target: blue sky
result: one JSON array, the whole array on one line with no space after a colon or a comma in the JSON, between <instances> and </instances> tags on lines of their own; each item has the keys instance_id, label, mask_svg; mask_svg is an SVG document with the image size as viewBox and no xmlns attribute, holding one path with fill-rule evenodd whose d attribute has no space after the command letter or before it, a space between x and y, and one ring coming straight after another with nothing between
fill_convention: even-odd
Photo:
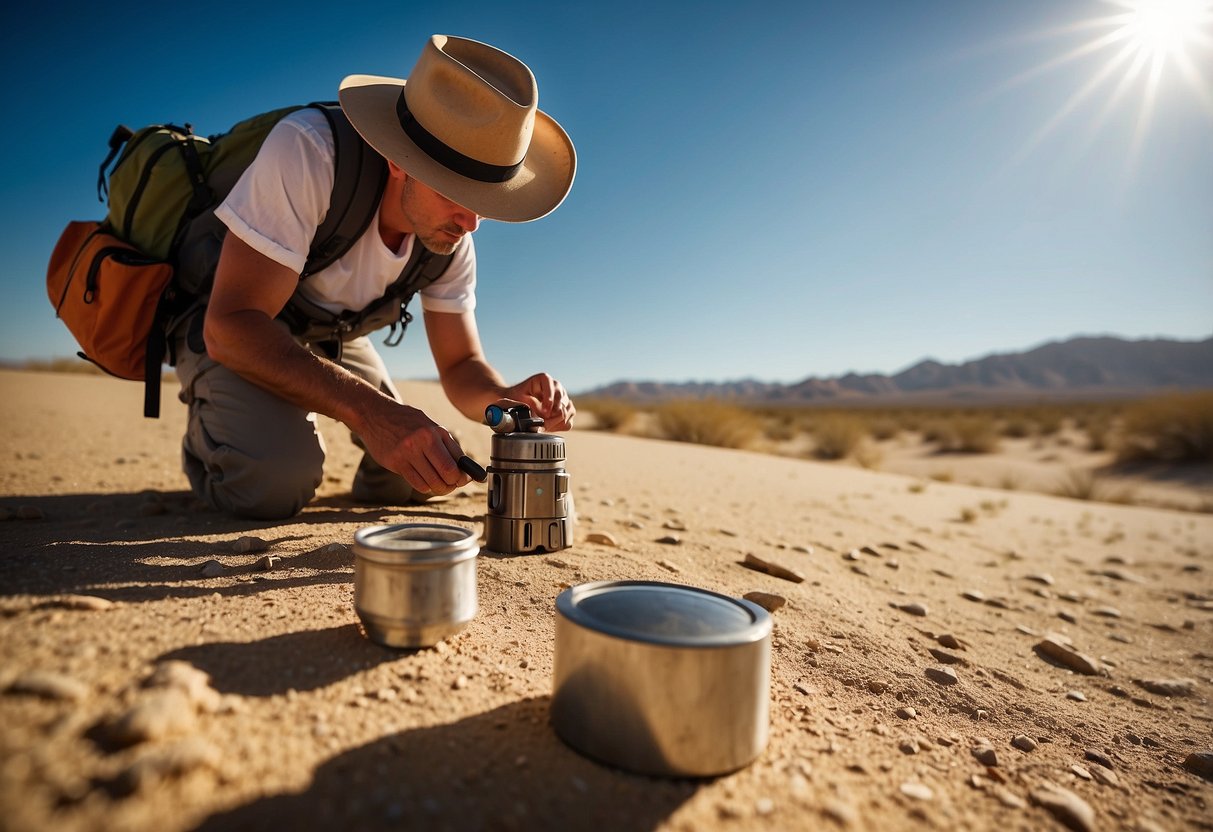
<instances>
[{"instance_id":1,"label":"blue sky","mask_svg":"<svg viewBox=\"0 0 1213 832\"><path fill-rule=\"evenodd\" d=\"M288 104L334 98L341 78L353 72L405 76L431 33L456 34L492 43L528 62L539 80L540 105L569 131L580 154L577 180L565 205L543 221L520 225L486 222L476 236L480 263L479 322L489 358L512 380L546 369L575 391L620 379L789 381L854 371L894 372L924 357L957 361L1082 333L1203 338L1213 331L1213 53L1191 46L1198 82L1186 80L1173 56L1162 62L1148 119L1142 120L1150 65L1127 80L1132 60L1115 64L1085 97L1081 93L1124 45L1113 43L1061 60L1116 27L1080 24L1126 11L1103 0L909 0L898 2L639 3L299 3L46 5L2 12L0 64L10 86L7 126L0 134L0 185L8 263L1 271L0 360L71 355L77 349L45 298L46 258L66 221L101 217L94 180L113 126L189 120L200 133L218 133L245 116ZM397 378L434 376L420 326L399 347L382 350ZM1209 43L1213 22L1199 27Z\"/></svg>"}]
</instances>

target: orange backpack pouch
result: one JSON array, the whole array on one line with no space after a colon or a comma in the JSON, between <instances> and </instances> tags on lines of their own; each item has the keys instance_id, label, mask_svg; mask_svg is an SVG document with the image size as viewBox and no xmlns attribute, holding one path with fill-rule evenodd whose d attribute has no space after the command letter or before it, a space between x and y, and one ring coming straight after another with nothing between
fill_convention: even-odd
<instances>
[{"instance_id":1,"label":"orange backpack pouch","mask_svg":"<svg viewBox=\"0 0 1213 832\"><path fill-rule=\"evenodd\" d=\"M144 380L148 340L156 320L157 307L173 273L169 263L147 257L127 243L105 231L100 223L78 221L69 223L57 243L48 266L47 285L49 299L82 348L82 355L113 375L134 380Z\"/></svg>"}]
</instances>

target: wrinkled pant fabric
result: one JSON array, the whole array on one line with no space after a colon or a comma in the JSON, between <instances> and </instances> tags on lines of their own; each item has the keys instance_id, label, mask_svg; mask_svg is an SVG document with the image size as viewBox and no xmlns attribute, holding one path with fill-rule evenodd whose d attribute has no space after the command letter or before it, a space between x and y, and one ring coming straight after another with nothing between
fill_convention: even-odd
<instances>
[{"instance_id":1,"label":"wrinkled pant fabric","mask_svg":"<svg viewBox=\"0 0 1213 832\"><path fill-rule=\"evenodd\" d=\"M181 385L180 399L188 406L188 422L182 445L183 468L196 495L218 510L253 519L281 519L295 515L312 499L322 480L326 449L314 415L253 384L204 354L191 351L184 336L177 336L176 372ZM402 477L381 466L365 452L352 484L352 496L359 501L398 505L421 501L426 495L417 494ZM367 336L344 343L340 364L397 401L403 401L382 360ZM361 440L352 434L353 441L366 452Z\"/></svg>"}]
</instances>

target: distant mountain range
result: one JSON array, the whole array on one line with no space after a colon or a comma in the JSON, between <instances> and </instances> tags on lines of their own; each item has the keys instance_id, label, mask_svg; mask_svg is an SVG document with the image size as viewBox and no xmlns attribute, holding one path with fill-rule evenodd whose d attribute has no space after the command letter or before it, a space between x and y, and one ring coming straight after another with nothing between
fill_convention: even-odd
<instances>
[{"instance_id":1,"label":"distant mountain range","mask_svg":"<svg viewBox=\"0 0 1213 832\"><path fill-rule=\"evenodd\" d=\"M620 398L639 403L684 398L715 398L757 403L869 403L953 400L966 401L1128 396L1169 389L1213 389L1213 337L1198 342L1163 339L1131 340L1108 336L1075 338L1048 343L1024 352L991 355L952 366L928 358L894 375L852 373L832 378L811 377L789 384L754 381L674 383L622 381L579 394L584 397Z\"/></svg>"}]
</instances>

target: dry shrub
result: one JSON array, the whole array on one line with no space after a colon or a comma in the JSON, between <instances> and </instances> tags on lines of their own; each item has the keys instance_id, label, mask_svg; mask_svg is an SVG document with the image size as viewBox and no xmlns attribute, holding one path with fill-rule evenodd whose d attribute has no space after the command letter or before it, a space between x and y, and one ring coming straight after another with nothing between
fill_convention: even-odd
<instances>
[{"instance_id":1,"label":"dry shrub","mask_svg":"<svg viewBox=\"0 0 1213 832\"><path fill-rule=\"evenodd\" d=\"M900 432L901 426L896 419L888 416L874 417L868 424L868 430L873 439L880 441L889 440L895 438Z\"/></svg>"},{"instance_id":2,"label":"dry shrub","mask_svg":"<svg viewBox=\"0 0 1213 832\"><path fill-rule=\"evenodd\" d=\"M656 410L658 427L665 438L676 441L730 448L742 448L750 444L758 435L758 418L751 411L714 401L681 400L668 402L659 406Z\"/></svg>"},{"instance_id":3,"label":"dry shrub","mask_svg":"<svg viewBox=\"0 0 1213 832\"><path fill-rule=\"evenodd\" d=\"M813 434L814 441L813 456L823 460L836 460L845 458L850 455L857 449L865 434L862 422L856 418L842 415L830 415L814 423Z\"/></svg>"},{"instance_id":4,"label":"dry shrub","mask_svg":"<svg viewBox=\"0 0 1213 832\"><path fill-rule=\"evenodd\" d=\"M770 440L777 442L784 442L791 441L803 431L803 427L796 413L791 412L771 413L763 421L763 435Z\"/></svg>"},{"instance_id":5,"label":"dry shrub","mask_svg":"<svg viewBox=\"0 0 1213 832\"><path fill-rule=\"evenodd\" d=\"M598 398L594 399L581 400L577 402L578 410L588 412L594 415L593 425L594 429L619 432L634 416L637 410L634 406L622 400L614 399Z\"/></svg>"},{"instance_id":6,"label":"dry shrub","mask_svg":"<svg viewBox=\"0 0 1213 832\"><path fill-rule=\"evenodd\" d=\"M1123 440L1118 453L1118 461L1127 462L1147 461L1158 462L1213 462L1213 390L1192 393L1177 394L1141 402L1129 408L1125 414Z\"/></svg>"},{"instance_id":7,"label":"dry shrub","mask_svg":"<svg viewBox=\"0 0 1213 832\"><path fill-rule=\"evenodd\" d=\"M999 441L998 423L991 414L981 415L957 416L947 420L940 420L930 424L924 432L924 440L938 443L940 452L965 453L989 453L998 449Z\"/></svg>"},{"instance_id":8,"label":"dry shrub","mask_svg":"<svg viewBox=\"0 0 1213 832\"><path fill-rule=\"evenodd\" d=\"M1077 469L1069 469L1054 493L1060 496L1074 499L1101 502L1127 504L1134 502L1134 494L1132 489L1127 487L1117 488L1110 486L1089 470Z\"/></svg>"},{"instance_id":9,"label":"dry shrub","mask_svg":"<svg viewBox=\"0 0 1213 832\"><path fill-rule=\"evenodd\" d=\"M1034 423L1024 416L1020 414L1016 414L1006 419L1002 426L1002 435L1009 438L1027 438L1033 435L1034 429Z\"/></svg>"}]
</instances>

